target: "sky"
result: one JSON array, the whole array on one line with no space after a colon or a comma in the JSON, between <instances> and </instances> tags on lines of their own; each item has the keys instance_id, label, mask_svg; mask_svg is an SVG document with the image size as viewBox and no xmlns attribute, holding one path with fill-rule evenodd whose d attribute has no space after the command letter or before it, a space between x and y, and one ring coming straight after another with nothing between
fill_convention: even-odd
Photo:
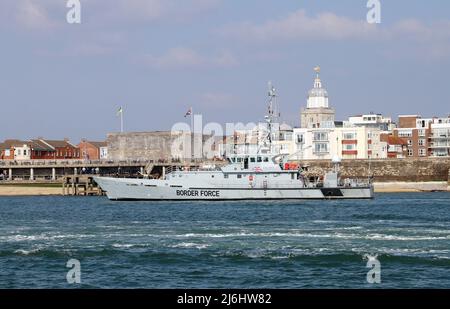
<instances>
[{"instance_id":1,"label":"sky","mask_svg":"<svg viewBox=\"0 0 450 309\"><path fill-rule=\"evenodd\" d=\"M67 24L67 0L0 0L0 112L1 118L0 141L9 138L27 139L41 137L56 139L69 138L77 143L80 139L103 140L108 133L120 131L120 121L116 114L119 107L123 106L124 126L126 131L170 130L173 124L189 120L183 116L190 107L207 122L256 122L262 120L267 107L267 83L271 80L277 89L282 121L298 127L300 109L306 105L307 92L313 85L314 67L320 65L323 85L328 90L331 106L335 108L337 121L353 115L373 112L396 118L400 114L418 114L426 117L450 115L450 102L448 94L450 61L450 0L411 0L381 1L381 24L367 24L367 0L81 0L81 24Z\"/></svg>"}]
</instances>

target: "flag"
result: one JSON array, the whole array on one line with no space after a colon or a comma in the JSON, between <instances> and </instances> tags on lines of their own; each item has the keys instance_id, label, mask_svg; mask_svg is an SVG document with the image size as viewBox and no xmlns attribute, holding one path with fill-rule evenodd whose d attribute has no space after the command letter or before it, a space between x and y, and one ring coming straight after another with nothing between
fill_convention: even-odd
<instances>
[{"instance_id":1,"label":"flag","mask_svg":"<svg viewBox=\"0 0 450 309\"><path fill-rule=\"evenodd\" d=\"M190 108L189 109L184 116L185 117L193 115L192 114L192 107Z\"/></svg>"},{"instance_id":2,"label":"flag","mask_svg":"<svg viewBox=\"0 0 450 309\"><path fill-rule=\"evenodd\" d=\"M123 112L123 111L122 107L120 107L117 112L117 116L121 115Z\"/></svg>"}]
</instances>

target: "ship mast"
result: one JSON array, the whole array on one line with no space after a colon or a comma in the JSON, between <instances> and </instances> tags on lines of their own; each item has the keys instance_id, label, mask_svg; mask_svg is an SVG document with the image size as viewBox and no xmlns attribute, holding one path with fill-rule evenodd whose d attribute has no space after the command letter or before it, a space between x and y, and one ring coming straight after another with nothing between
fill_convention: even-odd
<instances>
[{"instance_id":1,"label":"ship mast","mask_svg":"<svg viewBox=\"0 0 450 309\"><path fill-rule=\"evenodd\" d=\"M269 148L270 153L271 152L273 151L272 147L273 135L274 125L278 125L279 114L277 102L276 97L277 99L277 95L274 87L270 81L269 80L268 87L269 90L268 93L269 100L268 105L268 113L265 117L266 123L267 121L268 131L268 135L266 139L265 144L267 143Z\"/></svg>"}]
</instances>

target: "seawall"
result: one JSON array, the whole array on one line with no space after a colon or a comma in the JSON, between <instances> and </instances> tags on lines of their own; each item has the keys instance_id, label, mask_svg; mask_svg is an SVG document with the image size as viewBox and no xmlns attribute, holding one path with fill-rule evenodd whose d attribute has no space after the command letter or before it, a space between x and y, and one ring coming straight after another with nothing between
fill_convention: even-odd
<instances>
[{"instance_id":1,"label":"seawall","mask_svg":"<svg viewBox=\"0 0 450 309\"><path fill-rule=\"evenodd\" d=\"M342 177L355 178L366 178L372 174L375 182L442 182L447 183L450 187L450 158L433 158L409 159L403 159L362 160L343 160L340 165L340 169ZM332 168L332 163L328 160L317 160L313 161L302 161L302 164L308 166L307 174L313 176L319 176Z\"/></svg>"}]
</instances>

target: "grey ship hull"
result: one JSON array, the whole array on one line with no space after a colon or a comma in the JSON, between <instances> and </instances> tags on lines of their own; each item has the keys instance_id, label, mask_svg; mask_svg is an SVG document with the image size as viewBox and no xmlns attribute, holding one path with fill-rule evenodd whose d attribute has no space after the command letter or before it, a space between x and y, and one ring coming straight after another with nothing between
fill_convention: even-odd
<instances>
[{"instance_id":1,"label":"grey ship hull","mask_svg":"<svg viewBox=\"0 0 450 309\"><path fill-rule=\"evenodd\" d=\"M255 187L238 185L226 187L224 186L208 186L207 184L191 185L174 185L169 182L162 180L134 179L127 179L100 177L93 178L106 193L109 199L114 200L177 200L181 201L194 200L205 200L209 201L220 200L271 200L294 199L370 199L374 196L372 184L368 186L348 187L332 187L326 188L314 187L310 188L304 187L285 186L267 187Z\"/></svg>"}]
</instances>

